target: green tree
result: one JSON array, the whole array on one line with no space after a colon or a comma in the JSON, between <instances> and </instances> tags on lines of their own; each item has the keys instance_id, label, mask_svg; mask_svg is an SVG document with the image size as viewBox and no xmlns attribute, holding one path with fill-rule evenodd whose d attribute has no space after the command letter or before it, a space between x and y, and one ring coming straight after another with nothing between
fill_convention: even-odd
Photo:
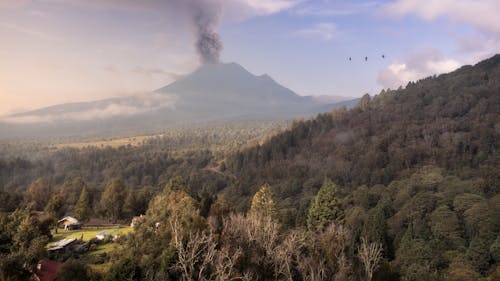
<instances>
[{"instance_id":1,"label":"green tree","mask_svg":"<svg viewBox=\"0 0 500 281\"><path fill-rule=\"evenodd\" d=\"M31 274L29 270L25 268L24 261L24 257L20 254L10 255L0 256L0 280L11 281L21 281L30 280Z\"/></svg>"},{"instance_id":2,"label":"green tree","mask_svg":"<svg viewBox=\"0 0 500 281\"><path fill-rule=\"evenodd\" d=\"M114 179L107 184L103 193L101 197L100 204L100 208L103 215L110 221L115 222L122 218L125 195L124 193L125 187L122 181L117 179Z\"/></svg>"},{"instance_id":3,"label":"green tree","mask_svg":"<svg viewBox=\"0 0 500 281\"><path fill-rule=\"evenodd\" d=\"M78 219L84 222L89 220L92 213L92 211L90 203L89 195L86 188L84 187L81 192L78 200L75 206L75 212L78 217Z\"/></svg>"},{"instance_id":4,"label":"green tree","mask_svg":"<svg viewBox=\"0 0 500 281\"><path fill-rule=\"evenodd\" d=\"M48 204L46 205L45 210L52 218L54 225L55 232L57 233L57 222L66 212L66 206L65 201L62 195L57 194L53 196L52 196Z\"/></svg>"},{"instance_id":5,"label":"green tree","mask_svg":"<svg viewBox=\"0 0 500 281\"><path fill-rule=\"evenodd\" d=\"M450 210L448 206L442 205L432 212L430 220L430 226L433 234L436 239L441 240L446 243L448 248L457 249L464 249L465 242L460 232L461 229L459 220L457 216L454 212Z\"/></svg>"},{"instance_id":6,"label":"green tree","mask_svg":"<svg viewBox=\"0 0 500 281\"><path fill-rule=\"evenodd\" d=\"M254 195L249 213L249 215L259 218L264 218L268 217L273 219L277 219L277 209L276 204L274 200L274 196L270 186L266 183L260 187L259 191Z\"/></svg>"},{"instance_id":7,"label":"green tree","mask_svg":"<svg viewBox=\"0 0 500 281\"><path fill-rule=\"evenodd\" d=\"M326 179L313 201L312 206L310 207L307 219L307 226L309 230L323 230L327 226L332 223L343 223L344 217L344 212L336 194L336 186L330 179Z\"/></svg>"},{"instance_id":8,"label":"green tree","mask_svg":"<svg viewBox=\"0 0 500 281\"><path fill-rule=\"evenodd\" d=\"M49 181L43 178L39 178L30 185L27 192L27 196L30 201L35 209L40 211L44 209L46 205L49 201L52 195L52 187Z\"/></svg>"},{"instance_id":9,"label":"green tree","mask_svg":"<svg viewBox=\"0 0 500 281\"><path fill-rule=\"evenodd\" d=\"M57 275L57 281L84 281L95 280L94 275L88 265L87 265L80 261L72 259L68 259L63 265L59 271Z\"/></svg>"},{"instance_id":10,"label":"green tree","mask_svg":"<svg viewBox=\"0 0 500 281\"><path fill-rule=\"evenodd\" d=\"M466 258L468 259L469 263L473 265L476 271L483 273L487 271L489 267L489 263L491 258L489 248L487 242L481 236L475 236L472 240L466 252Z\"/></svg>"},{"instance_id":11,"label":"green tree","mask_svg":"<svg viewBox=\"0 0 500 281\"><path fill-rule=\"evenodd\" d=\"M136 281L142 280L141 277L141 269L135 260L129 258L121 259L118 263L113 264L104 279L104 281L119 281L123 280Z\"/></svg>"},{"instance_id":12,"label":"green tree","mask_svg":"<svg viewBox=\"0 0 500 281\"><path fill-rule=\"evenodd\" d=\"M500 262L500 236L497 236L496 240L494 242L490 247L490 252L491 256L498 265Z\"/></svg>"},{"instance_id":13,"label":"green tree","mask_svg":"<svg viewBox=\"0 0 500 281\"><path fill-rule=\"evenodd\" d=\"M124 202L123 211L124 215L131 218L132 217L136 215L139 215L138 211L140 202L139 203L138 193L131 189L130 189L126 192L126 196Z\"/></svg>"},{"instance_id":14,"label":"green tree","mask_svg":"<svg viewBox=\"0 0 500 281\"><path fill-rule=\"evenodd\" d=\"M368 216L363 226L362 232L363 236L370 242L376 242L381 244L383 248L385 255L389 255L389 246L387 234L386 207L384 202L379 202L379 204L368 212Z\"/></svg>"}]
</instances>

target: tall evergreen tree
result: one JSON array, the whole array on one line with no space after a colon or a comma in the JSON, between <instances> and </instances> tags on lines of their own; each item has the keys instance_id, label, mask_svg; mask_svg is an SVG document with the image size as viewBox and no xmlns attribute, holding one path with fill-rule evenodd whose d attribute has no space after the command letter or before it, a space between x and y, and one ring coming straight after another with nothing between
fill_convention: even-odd
<instances>
[{"instance_id":1,"label":"tall evergreen tree","mask_svg":"<svg viewBox=\"0 0 500 281\"><path fill-rule=\"evenodd\" d=\"M338 199L336 193L336 185L329 179L325 179L325 180L322 186L314 199L309 211L307 219L307 226L309 230L323 230L327 226L332 223L343 223L344 217L344 212Z\"/></svg>"},{"instance_id":2,"label":"tall evergreen tree","mask_svg":"<svg viewBox=\"0 0 500 281\"><path fill-rule=\"evenodd\" d=\"M106 185L105 189L101 197L100 205L101 213L109 220L113 222L117 222L122 217L123 213L123 208L125 196L124 191L125 187L122 181L118 179L114 179Z\"/></svg>"},{"instance_id":3,"label":"tall evergreen tree","mask_svg":"<svg viewBox=\"0 0 500 281\"><path fill-rule=\"evenodd\" d=\"M274 200L274 195L269 184L265 183L265 184L261 186L259 190L254 196L252 200L251 208L249 214L250 216L254 216L262 218L268 218L277 219L278 214L277 213L277 209L276 204Z\"/></svg>"},{"instance_id":4,"label":"tall evergreen tree","mask_svg":"<svg viewBox=\"0 0 500 281\"><path fill-rule=\"evenodd\" d=\"M57 194L53 196L52 196L48 204L46 205L45 210L50 216L52 219L55 231L57 234L57 221L65 214L66 210L65 200L64 200L63 196Z\"/></svg>"},{"instance_id":5,"label":"tall evergreen tree","mask_svg":"<svg viewBox=\"0 0 500 281\"><path fill-rule=\"evenodd\" d=\"M89 195L86 189L87 188L83 188L80 194L79 200L77 202L75 207L75 211L77 215L79 220L84 221L84 222L89 220L92 213L90 202Z\"/></svg>"}]
</instances>

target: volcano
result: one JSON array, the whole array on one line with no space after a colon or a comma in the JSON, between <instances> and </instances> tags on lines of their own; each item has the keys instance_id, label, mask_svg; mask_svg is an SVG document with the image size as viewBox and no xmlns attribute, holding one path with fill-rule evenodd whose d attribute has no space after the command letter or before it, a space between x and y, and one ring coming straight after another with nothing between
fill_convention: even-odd
<instances>
[{"instance_id":1,"label":"volcano","mask_svg":"<svg viewBox=\"0 0 500 281\"><path fill-rule=\"evenodd\" d=\"M108 99L91 102L62 104L27 112L10 115L0 119L0 138L19 137L41 137L54 136L131 134L148 133L175 127L211 122L290 119L309 116L343 106L353 106L357 100L350 100L332 104L326 104L310 96L301 96L281 85L266 74L258 76L249 72L239 64L233 63L204 64L192 73L166 86L146 94L134 96Z\"/></svg>"}]
</instances>

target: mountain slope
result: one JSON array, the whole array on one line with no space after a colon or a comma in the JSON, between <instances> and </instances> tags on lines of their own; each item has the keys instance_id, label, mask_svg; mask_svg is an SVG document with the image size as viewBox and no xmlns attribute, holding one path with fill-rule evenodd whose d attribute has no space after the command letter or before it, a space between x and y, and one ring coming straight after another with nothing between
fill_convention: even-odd
<instances>
[{"instance_id":1,"label":"mountain slope","mask_svg":"<svg viewBox=\"0 0 500 281\"><path fill-rule=\"evenodd\" d=\"M210 64L204 65L189 75L151 93L129 97L108 99L100 101L57 105L33 111L8 116L0 120L0 137L29 136L47 136L97 134L127 134L152 132L172 127L204 122L219 122L227 120L263 120L302 117L333 109L344 105L349 106L358 99L332 104L321 103L310 97L303 97L280 85L267 75L255 76L236 63L227 64Z\"/></svg>"},{"instance_id":2,"label":"mountain slope","mask_svg":"<svg viewBox=\"0 0 500 281\"><path fill-rule=\"evenodd\" d=\"M408 175L426 165L433 165L457 172L465 167L476 173L482 173L484 165L492 165L500 173L500 58L499 54L474 66L465 66L454 72L411 83L403 90L385 91L371 99L367 96L363 97L355 107L348 111L342 110L320 115L316 119L296 123L292 129L275 137L266 144L242 151L227 160L226 167L246 185L236 185L226 194L253 194L262 183L267 182L275 187L282 202L295 202L315 193L325 176L344 187L356 187L362 185L388 184L392 181ZM498 191L499 185L487 188ZM243 207L248 201L240 201Z\"/></svg>"}]
</instances>

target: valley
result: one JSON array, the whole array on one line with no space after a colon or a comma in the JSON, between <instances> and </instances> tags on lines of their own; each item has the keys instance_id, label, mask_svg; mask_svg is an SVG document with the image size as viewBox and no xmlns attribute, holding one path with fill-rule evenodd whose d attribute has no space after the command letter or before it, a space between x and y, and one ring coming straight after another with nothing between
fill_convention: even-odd
<instances>
[{"instance_id":1,"label":"valley","mask_svg":"<svg viewBox=\"0 0 500 281\"><path fill-rule=\"evenodd\" d=\"M500 54L472 66L465 66L451 73L425 78L398 90L385 90L373 97L366 95L352 108L343 107L311 118L286 122L228 124L204 128L166 131L160 135L68 144L61 141L58 147L8 143L0 160L1 239L2 258L0 265L3 274L11 274L11 268L22 270L22 263L37 264L28 257L42 257L47 243L58 236L52 233L53 223L64 215L73 215L84 221L99 219L112 224L130 224L133 217L144 215L144 219L108 248L102 262L108 266L96 269L85 259L72 256L65 264L83 270L87 280L176 280L198 275L231 276L245 280L331 280L329 276L335 276L335 280L363 280L371 273L373 280L494 280L498 277L500 160L499 156L500 72ZM366 263L377 264L373 272L368 271ZM13 151L33 151L21 157Z\"/></svg>"}]
</instances>

